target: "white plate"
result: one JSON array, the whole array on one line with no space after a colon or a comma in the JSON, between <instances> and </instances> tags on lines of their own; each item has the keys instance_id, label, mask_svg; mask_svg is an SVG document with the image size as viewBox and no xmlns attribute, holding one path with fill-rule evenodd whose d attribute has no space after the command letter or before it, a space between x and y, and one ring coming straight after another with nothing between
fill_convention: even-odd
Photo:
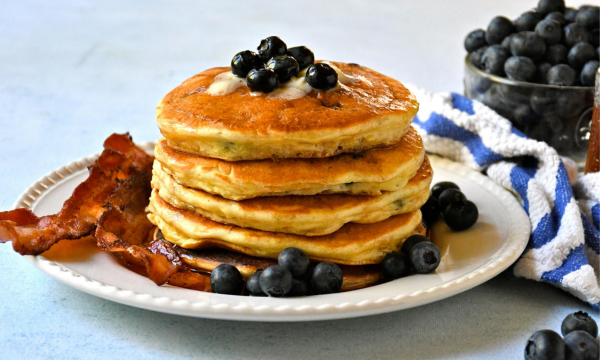
<instances>
[{"instance_id":1,"label":"white plate","mask_svg":"<svg viewBox=\"0 0 600 360\"><path fill-rule=\"evenodd\" d=\"M304 321L338 319L384 313L419 306L452 296L472 288L492 278L514 263L526 246L530 232L529 220L516 198L486 177L463 166L441 158L431 157L434 173L434 182L446 180L456 182L471 201L477 204L480 214L477 224L466 232L452 232L440 221L433 229L433 240L441 248L442 260L435 274L415 275L369 288L336 294L295 298L275 298L232 296L201 292L169 286L156 286L152 281L121 266L109 255L89 246L91 253L72 258L63 257L26 256L29 262L52 277L79 290L113 301L155 311L197 317L251 321ZM96 155L70 164L49 174L34 184L19 197L14 207L27 207L40 216L58 212L75 187L87 177L87 167L96 159ZM146 143L141 146L150 152L154 144Z\"/></svg>"}]
</instances>

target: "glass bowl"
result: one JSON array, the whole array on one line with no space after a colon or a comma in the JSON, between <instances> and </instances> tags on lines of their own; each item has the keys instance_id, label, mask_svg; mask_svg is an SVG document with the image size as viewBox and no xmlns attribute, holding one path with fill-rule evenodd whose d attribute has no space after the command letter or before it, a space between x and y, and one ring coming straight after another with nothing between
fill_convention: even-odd
<instances>
[{"instance_id":1,"label":"glass bowl","mask_svg":"<svg viewBox=\"0 0 600 360\"><path fill-rule=\"evenodd\" d=\"M573 159L581 169L584 165L590 136L590 131L594 100L594 87L558 86L523 82L488 74L475 67L467 55L465 62L464 93L466 97L482 102L502 116L510 120L516 128L531 138L545 142L556 149L559 154Z\"/></svg>"}]
</instances>

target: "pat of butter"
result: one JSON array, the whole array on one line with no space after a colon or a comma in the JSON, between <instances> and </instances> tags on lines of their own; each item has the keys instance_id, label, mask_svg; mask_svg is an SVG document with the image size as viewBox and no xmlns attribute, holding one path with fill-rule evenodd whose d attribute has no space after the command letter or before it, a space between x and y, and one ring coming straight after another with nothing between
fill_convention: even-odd
<instances>
[{"instance_id":1,"label":"pat of butter","mask_svg":"<svg viewBox=\"0 0 600 360\"><path fill-rule=\"evenodd\" d=\"M230 71L219 74L216 76L213 83L209 87L206 92L214 96L223 95L230 93L234 91L238 88L242 86L246 85L245 78L240 78L236 76Z\"/></svg>"}]
</instances>

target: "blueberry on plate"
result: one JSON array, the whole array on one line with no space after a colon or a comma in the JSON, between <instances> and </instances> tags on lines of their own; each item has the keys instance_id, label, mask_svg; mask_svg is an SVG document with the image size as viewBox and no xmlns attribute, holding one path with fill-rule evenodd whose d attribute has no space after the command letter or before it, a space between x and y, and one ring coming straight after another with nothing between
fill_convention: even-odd
<instances>
[{"instance_id":1,"label":"blueberry on plate","mask_svg":"<svg viewBox=\"0 0 600 360\"><path fill-rule=\"evenodd\" d=\"M285 295L288 297L295 297L306 296L310 294L310 289L306 281L297 279L293 279L292 282L292 287L290 291Z\"/></svg>"},{"instance_id":2,"label":"blueberry on plate","mask_svg":"<svg viewBox=\"0 0 600 360\"><path fill-rule=\"evenodd\" d=\"M456 231L460 231L465 230L473 226L477 222L478 216L478 211L477 207L473 202L466 200L456 201L447 206L444 212L444 219L447 225L452 229Z\"/></svg>"},{"instance_id":3,"label":"blueberry on plate","mask_svg":"<svg viewBox=\"0 0 600 360\"><path fill-rule=\"evenodd\" d=\"M441 211L443 212L449 204L455 201L459 201L466 200L466 197L460 190L456 189L447 189L441 193L438 199L438 201Z\"/></svg>"},{"instance_id":4,"label":"blueberry on plate","mask_svg":"<svg viewBox=\"0 0 600 360\"><path fill-rule=\"evenodd\" d=\"M534 62L530 58L522 56L513 56L508 58L504 66L504 70L508 77L513 80L523 81L527 82L531 82L535 78L536 72L536 66Z\"/></svg>"},{"instance_id":5,"label":"blueberry on plate","mask_svg":"<svg viewBox=\"0 0 600 360\"><path fill-rule=\"evenodd\" d=\"M439 218L441 213L440 206L439 206L437 198L430 196L426 202L421 208L422 218L424 223L426 224L427 228L431 228L435 224Z\"/></svg>"},{"instance_id":6,"label":"blueberry on plate","mask_svg":"<svg viewBox=\"0 0 600 360\"><path fill-rule=\"evenodd\" d=\"M546 50L546 44L543 38L535 32L520 32L513 36L511 40L511 51L512 55L517 56L525 56L531 58L532 60L536 60L542 57Z\"/></svg>"},{"instance_id":7,"label":"blueberry on plate","mask_svg":"<svg viewBox=\"0 0 600 360\"><path fill-rule=\"evenodd\" d=\"M343 281L343 275L341 270L338 265L330 262L320 262L314 269L310 281L310 286L314 293L319 294L325 294L336 293L340 291Z\"/></svg>"},{"instance_id":8,"label":"blueberry on plate","mask_svg":"<svg viewBox=\"0 0 600 360\"><path fill-rule=\"evenodd\" d=\"M242 276L237 268L228 264L219 264L211 273L210 281L212 292L222 294L239 295L243 289L244 283Z\"/></svg>"},{"instance_id":9,"label":"blueberry on plate","mask_svg":"<svg viewBox=\"0 0 600 360\"><path fill-rule=\"evenodd\" d=\"M307 69L305 77L307 83L312 87L316 89L323 90L328 90L333 88L337 85L338 77L337 72L329 65L325 63L318 63L316 64L310 65Z\"/></svg>"},{"instance_id":10,"label":"blueberry on plate","mask_svg":"<svg viewBox=\"0 0 600 360\"><path fill-rule=\"evenodd\" d=\"M273 70L277 75L279 83L284 83L288 81L292 76L296 76L299 71L299 67L298 63L295 58L287 55L282 55L280 56L276 56L272 58L266 63L265 68Z\"/></svg>"},{"instance_id":11,"label":"blueberry on plate","mask_svg":"<svg viewBox=\"0 0 600 360\"><path fill-rule=\"evenodd\" d=\"M600 17L600 8L596 6L582 6L577 13L575 21L579 24L585 27L590 30L594 29L599 27Z\"/></svg>"},{"instance_id":12,"label":"blueberry on plate","mask_svg":"<svg viewBox=\"0 0 600 360\"><path fill-rule=\"evenodd\" d=\"M279 266L289 270L294 278L298 278L302 277L306 272L310 264L310 261L307 255L301 250L293 247L289 247L281 251L278 257L278 262Z\"/></svg>"},{"instance_id":13,"label":"blueberry on plate","mask_svg":"<svg viewBox=\"0 0 600 360\"><path fill-rule=\"evenodd\" d=\"M595 59L596 55L595 49L588 43L581 42L574 45L569 51L568 56L568 60L569 64L573 69L578 70L582 68L588 61Z\"/></svg>"},{"instance_id":14,"label":"blueberry on plate","mask_svg":"<svg viewBox=\"0 0 600 360\"><path fill-rule=\"evenodd\" d=\"M246 288L249 294L253 296L266 296L266 294L264 293L260 287L259 280L261 274L262 274L263 270L259 269L246 280Z\"/></svg>"},{"instance_id":15,"label":"blueberry on plate","mask_svg":"<svg viewBox=\"0 0 600 360\"><path fill-rule=\"evenodd\" d=\"M566 23L565 15L563 13L557 12L551 12L544 18L547 19L554 20L558 22L561 26L564 26Z\"/></svg>"},{"instance_id":16,"label":"blueberry on plate","mask_svg":"<svg viewBox=\"0 0 600 360\"><path fill-rule=\"evenodd\" d=\"M410 264L405 254L397 252L393 252L386 255L381 264L382 273L386 279L390 280L394 280L408 275L410 271Z\"/></svg>"},{"instance_id":17,"label":"blueberry on plate","mask_svg":"<svg viewBox=\"0 0 600 360\"><path fill-rule=\"evenodd\" d=\"M565 351L565 358L569 360L595 360L599 359L599 346L597 340L588 333L584 331L577 330L568 334L564 337Z\"/></svg>"},{"instance_id":18,"label":"blueberry on plate","mask_svg":"<svg viewBox=\"0 0 600 360\"><path fill-rule=\"evenodd\" d=\"M261 68L259 69L251 69L248 73L246 77L246 82L251 91L255 91L259 92L268 93L274 90L278 87L279 83L277 75L274 70L269 69Z\"/></svg>"},{"instance_id":19,"label":"blueberry on plate","mask_svg":"<svg viewBox=\"0 0 600 360\"><path fill-rule=\"evenodd\" d=\"M575 82L576 74L575 70L566 64L560 64L554 66L548 71L547 78L548 84L552 85L565 86L572 86Z\"/></svg>"},{"instance_id":20,"label":"blueberry on plate","mask_svg":"<svg viewBox=\"0 0 600 360\"><path fill-rule=\"evenodd\" d=\"M561 332L563 336L565 336L570 333L577 330L584 331L588 333L595 339L598 335L598 326L594 319L590 317L587 313L582 311L579 311L568 315L563 321L561 325Z\"/></svg>"},{"instance_id":21,"label":"blueberry on plate","mask_svg":"<svg viewBox=\"0 0 600 360\"><path fill-rule=\"evenodd\" d=\"M573 23L566 25L563 29L563 41L565 45L569 48L573 47L576 44L580 42L589 42L590 33L585 27L578 23Z\"/></svg>"},{"instance_id":22,"label":"blueberry on plate","mask_svg":"<svg viewBox=\"0 0 600 360\"><path fill-rule=\"evenodd\" d=\"M403 243L401 248L401 252L404 254L408 255L413 246L421 242L430 242L430 239L422 235L418 234L414 234L407 238Z\"/></svg>"},{"instance_id":23,"label":"blueberry on plate","mask_svg":"<svg viewBox=\"0 0 600 360\"><path fill-rule=\"evenodd\" d=\"M587 62L584 66L581 72L580 77L581 84L584 86L591 87L595 85L595 78L597 70L599 66L599 62L594 60Z\"/></svg>"},{"instance_id":24,"label":"blueberry on plate","mask_svg":"<svg viewBox=\"0 0 600 360\"><path fill-rule=\"evenodd\" d=\"M466 51L470 53L482 47L487 45L487 42L485 38L485 31L481 29L478 29L473 31L468 34L464 41L464 46Z\"/></svg>"},{"instance_id":25,"label":"blueberry on plate","mask_svg":"<svg viewBox=\"0 0 600 360\"><path fill-rule=\"evenodd\" d=\"M489 46L485 46L483 47L478 49L469 54L469 59L471 63L472 64L479 69L482 69L482 58L484 53L488 47Z\"/></svg>"},{"instance_id":26,"label":"blueberry on plate","mask_svg":"<svg viewBox=\"0 0 600 360\"><path fill-rule=\"evenodd\" d=\"M537 64L536 69L536 73L535 82L542 84L548 84L547 75L549 71L552 66L551 64L544 62Z\"/></svg>"},{"instance_id":27,"label":"blueberry on plate","mask_svg":"<svg viewBox=\"0 0 600 360\"><path fill-rule=\"evenodd\" d=\"M552 12L557 12L564 13L565 11L565 4L564 0L540 0L538 4L538 6L537 11L542 14L546 15Z\"/></svg>"},{"instance_id":28,"label":"blueberry on plate","mask_svg":"<svg viewBox=\"0 0 600 360\"><path fill-rule=\"evenodd\" d=\"M562 36L562 29L560 23L552 19L544 19L537 24L535 28L535 33L539 35L546 43L547 45L551 45L560 43Z\"/></svg>"},{"instance_id":29,"label":"blueberry on plate","mask_svg":"<svg viewBox=\"0 0 600 360\"><path fill-rule=\"evenodd\" d=\"M565 11L564 15L566 23L571 23L576 21L576 17L578 13L578 12L576 9L572 8L566 8Z\"/></svg>"},{"instance_id":30,"label":"blueberry on plate","mask_svg":"<svg viewBox=\"0 0 600 360\"><path fill-rule=\"evenodd\" d=\"M448 189L456 189L460 190L460 188L455 183L447 181L443 181L445 182L439 182L434 185L431 190L431 196L433 197L437 200L443 191L444 191Z\"/></svg>"},{"instance_id":31,"label":"blueberry on plate","mask_svg":"<svg viewBox=\"0 0 600 360\"><path fill-rule=\"evenodd\" d=\"M564 45L560 44L556 44L548 47L541 61L548 63L551 65L564 64L568 63L568 49Z\"/></svg>"},{"instance_id":32,"label":"blueberry on plate","mask_svg":"<svg viewBox=\"0 0 600 360\"><path fill-rule=\"evenodd\" d=\"M237 53L234 57L231 62L231 66L233 74L239 77L245 78L250 70L260 68L264 66L264 64L260 57L257 53L248 50Z\"/></svg>"},{"instance_id":33,"label":"blueberry on plate","mask_svg":"<svg viewBox=\"0 0 600 360\"><path fill-rule=\"evenodd\" d=\"M514 23L517 32L526 31L533 31L537 23L543 19L542 15L534 11L527 11L519 16Z\"/></svg>"},{"instance_id":34,"label":"blueberry on plate","mask_svg":"<svg viewBox=\"0 0 600 360\"><path fill-rule=\"evenodd\" d=\"M290 271L280 266L277 265L269 267L263 271L259 278L259 286L266 295L274 297L280 297L286 295L291 290L293 283L293 278Z\"/></svg>"},{"instance_id":35,"label":"blueberry on plate","mask_svg":"<svg viewBox=\"0 0 600 360\"><path fill-rule=\"evenodd\" d=\"M439 265L441 257L440 250L435 244L430 241L423 241L413 245L408 254L408 258L412 267L416 273L425 274L433 272Z\"/></svg>"},{"instance_id":36,"label":"blueberry on plate","mask_svg":"<svg viewBox=\"0 0 600 360\"><path fill-rule=\"evenodd\" d=\"M299 46L295 47L287 49L287 55L292 56L298 63L300 71L301 70L314 63L314 54L310 49L305 46Z\"/></svg>"},{"instance_id":37,"label":"blueberry on plate","mask_svg":"<svg viewBox=\"0 0 600 360\"><path fill-rule=\"evenodd\" d=\"M486 33L486 40L488 44L500 44L505 37L512 33L516 31L515 25L508 19L506 17L498 16L493 19L488 26Z\"/></svg>"},{"instance_id":38,"label":"blueberry on plate","mask_svg":"<svg viewBox=\"0 0 600 360\"><path fill-rule=\"evenodd\" d=\"M264 63L271 58L276 56L285 55L287 51L287 47L285 43L279 37L275 36L271 36L261 40L260 44L257 48L259 54Z\"/></svg>"},{"instance_id":39,"label":"blueberry on plate","mask_svg":"<svg viewBox=\"0 0 600 360\"><path fill-rule=\"evenodd\" d=\"M528 340L525 348L524 357L527 360L544 360L565 359L565 344L561 336L557 333L551 330L541 330L534 333Z\"/></svg>"}]
</instances>

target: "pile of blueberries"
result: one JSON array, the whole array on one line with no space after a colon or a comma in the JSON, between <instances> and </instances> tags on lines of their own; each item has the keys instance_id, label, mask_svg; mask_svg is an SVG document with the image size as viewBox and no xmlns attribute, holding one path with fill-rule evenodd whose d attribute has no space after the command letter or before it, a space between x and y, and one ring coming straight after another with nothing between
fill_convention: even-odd
<instances>
[{"instance_id":1,"label":"pile of blueberries","mask_svg":"<svg viewBox=\"0 0 600 360\"><path fill-rule=\"evenodd\" d=\"M333 89L337 84L338 78L337 72L330 65L323 63L314 64L314 55L312 51L304 46L293 47L288 49L284 41L275 35L262 40L257 48L258 53L248 50L237 53L230 62L233 74L238 77L245 78L247 86L253 91L267 93L271 92L306 68L305 81L313 88L321 90Z\"/></svg>"},{"instance_id":2,"label":"pile of blueberries","mask_svg":"<svg viewBox=\"0 0 600 360\"><path fill-rule=\"evenodd\" d=\"M551 330L541 330L534 333L528 340L525 348L524 355L525 360L599 360L598 328L597 323L585 312L579 311L569 315L562 321L561 330L563 337L557 333Z\"/></svg>"},{"instance_id":3,"label":"pile of blueberries","mask_svg":"<svg viewBox=\"0 0 600 360\"><path fill-rule=\"evenodd\" d=\"M486 31L479 29L468 34L464 43L465 48L470 54L469 58L472 64L487 73L520 81L563 86L594 86L596 72L599 66L598 59L600 55L599 34L600 6L582 6L578 9L566 8L563 0L540 0L537 8L524 13L517 19L513 21L501 16L495 17L490 23Z\"/></svg>"},{"instance_id":4,"label":"pile of blueberries","mask_svg":"<svg viewBox=\"0 0 600 360\"><path fill-rule=\"evenodd\" d=\"M340 291L343 280L342 272L339 266L330 262L322 262L317 264L309 275L310 260L304 252L297 248L290 247L283 250L278 257L278 265L271 266L263 270L258 270L247 279L245 286L245 294L255 296L289 297L304 296L312 294L325 294L336 293ZM238 269L230 264L221 264L212 271L210 280L212 291L216 293L234 295L241 295L244 289L244 281Z\"/></svg>"},{"instance_id":5,"label":"pile of blueberries","mask_svg":"<svg viewBox=\"0 0 600 360\"><path fill-rule=\"evenodd\" d=\"M456 184L452 182L439 182L433 186L428 201L420 208L423 216L423 221L428 228L432 226L442 217L446 224L452 229L456 231L460 231L465 230L473 226L477 221L479 215L477 206L473 202L469 201Z\"/></svg>"}]
</instances>

